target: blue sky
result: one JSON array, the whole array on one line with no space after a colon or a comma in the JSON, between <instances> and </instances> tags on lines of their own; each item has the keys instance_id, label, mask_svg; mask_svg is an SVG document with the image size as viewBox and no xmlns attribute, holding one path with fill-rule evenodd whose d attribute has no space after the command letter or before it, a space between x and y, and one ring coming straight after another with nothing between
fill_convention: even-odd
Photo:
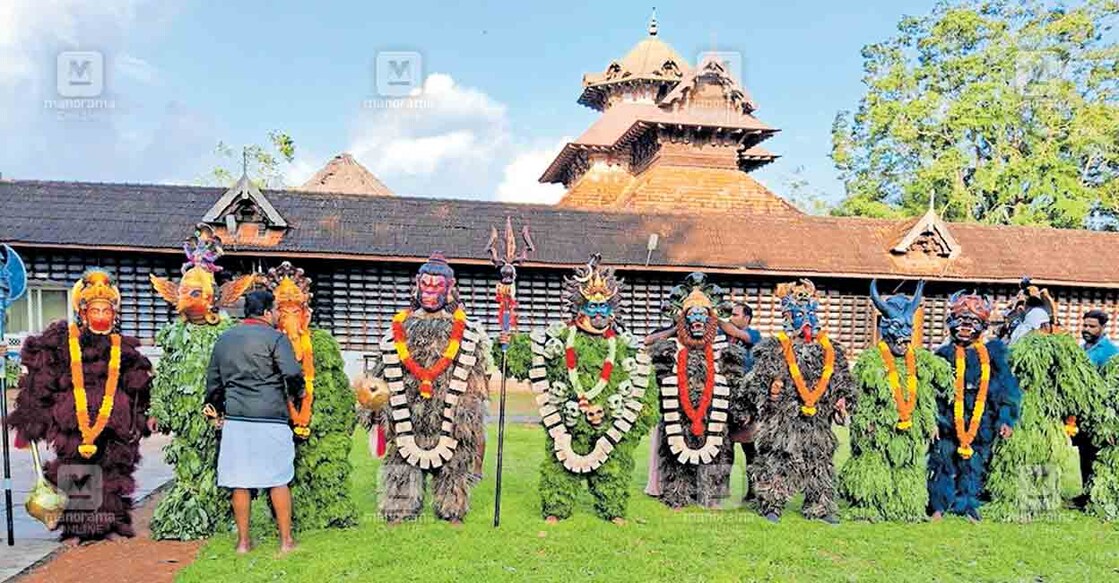
<instances>
[{"instance_id":1,"label":"blue sky","mask_svg":"<svg viewBox=\"0 0 1119 583\"><path fill-rule=\"evenodd\" d=\"M533 181L561 143L578 135L595 119L595 112L577 104L582 73L599 71L645 36L650 2L362 2L357 0L196 2L181 0L101 0L97 2L6 0L0 5L0 172L5 178L195 183L216 161L212 151L218 139L235 146L263 141L268 130L281 129L293 135L299 154L286 179L297 184L336 153L349 149L395 191L408 195L553 201L558 191L537 186ZM890 37L901 15L928 13L932 1L880 0L846 3L817 0L789 0L782 2L657 2L660 36L689 60L708 48L743 53L743 81L760 106L756 116L783 131L765 145L783 157L756 175L777 192L798 166L812 186L834 197L843 193L829 157L831 124L838 110L855 108L862 93L860 47ZM373 64L378 50L418 50L432 99L430 108L402 113L362 106L374 97ZM97 50L105 55L105 109L60 114L46 103L57 98L55 71L59 50Z\"/></svg>"}]
</instances>

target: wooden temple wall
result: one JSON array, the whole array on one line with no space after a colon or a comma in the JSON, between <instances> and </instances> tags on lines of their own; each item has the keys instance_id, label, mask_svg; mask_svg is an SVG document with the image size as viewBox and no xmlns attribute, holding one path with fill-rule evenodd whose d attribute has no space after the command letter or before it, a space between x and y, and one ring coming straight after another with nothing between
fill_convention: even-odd
<instances>
[{"instance_id":1,"label":"wooden temple wall","mask_svg":"<svg viewBox=\"0 0 1119 583\"><path fill-rule=\"evenodd\" d=\"M330 330L346 351L372 351L396 310L407 304L416 263L326 260L295 261L312 279L314 325ZM172 307L155 294L148 280L149 273L178 279L183 256L169 253L131 253L41 249L20 247L32 285L66 288L73 284L86 268L98 266L109 269L118 279L123 298L122 330L151 344L158 328L175 316ZM833 338L856 354L874 342L876 313L867 295L869 280L844 278L821 278L814 280L821 294L821 320ZM669 324L660 313L661 303L673 286L683 279L685 273L648 270L617 272L627 282L622 302L622 323L635 334L642 335ZM531 329L562 318L562 280L571 270L524 268L520 270L518 295L521 329ZM718 274L711 279L744 299L754 308L754 326L767 336L777 332L781 323L778 300L772 294L777 283L791 279L762 276L730 276ZM494 270L491 266L461 265L456 268L460 293L472 317L481 318L489 329L496 329L496 308L494 302ZM1114 315L1119 309L1119 290L1051 287L1058 302L1058 315L1065 328L1078 335L1081 315L1090 308L1102 308ZM927 286L924 307L924 345L934 347L944 340L947 296L965 285L958 283L933 282ZM277 266L281 259L228 255L220 263L226 269L217 277L221 283L233 275ZM1017 291L1014 286L979 286L979 291L993 295L1001 309ZM883 294L892 293L899 281L880 281ZM1119 324L1114 317L1107 328L1112 337L1119 336ZM900 291L912 294L913 283L908 281Z\"/></svg>"}]
</instances>

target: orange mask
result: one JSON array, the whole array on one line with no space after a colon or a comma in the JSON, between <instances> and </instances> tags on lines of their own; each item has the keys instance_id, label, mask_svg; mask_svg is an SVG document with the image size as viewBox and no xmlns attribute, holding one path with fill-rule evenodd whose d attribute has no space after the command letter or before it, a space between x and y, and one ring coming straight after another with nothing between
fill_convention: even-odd
<instances>
[{"instance_id":1,"label":"orange mask","mask_svg":"<svg viewBox=\"0 0 1119 583\"><path fill-rule=\"evenodd\" d=\"M121 299L119 291L108 272L100 269L91 269L74 286L71 294L73 310L78 317L80 326L96 334L106 335L116 331Z\"/></svg>"},{"instance_id":2,"label":"orange mask","mask_svg":"<svg viewBox=\"0 0 1119 583\"><path fill-rule=\"evenodd\" d=\"M272 289L275 299L275 305L277 317L277 327L291 340L297 360L303 362L305 347L305 336L310 334L311 310L309 305L310 295L305 289L307 280L299 275L303 284L297 283L297 275L284 267L291 268L290 263L285 262L281 267L270 271L269 276L269 285ZM273 279L275 273L278 280Z\"/></svg>"},{"instance_id":3,"label":"orange mask","mask_svg":"<svg viewBox=\"0 0 1119 583\"><path fill-rule=\"evenodd\" d=\"M215 262L223 253L220 240L208 225L201 224L196 227L195 234L183 244L188 260L182 267L183 276L179 283L153 275L149 276L152 284L159 295L174 306L183 319L194 324L216 324L219 320L219 309L231 306L253 284L254 277L247 274L217 287L214 274L222 270Z\"/></svg>"}]
</instances>

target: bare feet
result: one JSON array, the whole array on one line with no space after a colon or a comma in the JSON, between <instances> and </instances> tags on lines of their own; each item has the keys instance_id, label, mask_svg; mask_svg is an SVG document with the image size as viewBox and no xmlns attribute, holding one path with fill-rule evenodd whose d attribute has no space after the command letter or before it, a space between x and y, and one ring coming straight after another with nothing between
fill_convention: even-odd
<instances>
[{"instance_id":1,"label":"bare feet","mask_svg":"<svg viewBox=\"0 0 1119 583\"><path fill-rule=\"evenodd\" d=\"M943 517L943 513L941 511L937 511L932 514L931 519L932 522L937 522L941 521Z\"/></svg>"},{"instance_id":2,"label":"bare feet","mask_svg":"<svg viewBox=\"0 0 1119 583\"><path fill-rule=\"evenodd\" d=\"M248 554L251 550L251 541L239 541L235 549L236 553L241 555Z\"/></svg>"},{"instance_id":3,"label":"bare feet","mask_svg":"<svg viewBox=\"0 0 1119 583\"><path fill-rule=\"evenodd\" d=\"M123 536L115 532L111 532L106 534L105 539L110 542L116 542L124 539Z\"/></svg>"},{"instance_id":4,"label":"bare feet","mask_svg":"<svg viewBox=\"0 0 1119 583\"><path fill-rule=\"evenodd\" d=\"M451 526L456 528L460 528L464 525L463 524L462 520L458 519L452 519L448 521Z\"/></svg>"},{"instance_id":5,"label":"bare feet","mask_svg":"<svg viewBox=\"0 0 1119 583\"><path fill-rule=\"evenodd\" d=\"M546 523L551 525L558 524L559 520L558 516L553 515L549 515L545 520Z\"/></svg>"},{"instance_id":6,"label":"bare feet","mask_svg":"<svg viewBox=\"0 0 1119 583\"><path fill-rule=\"evenodd\" d=\"M61 540L62 544L66 546L71 548L79 546L81 541L78 537L68 537Z\"/></svg>"},{"instance_id":7,"label":"bare feet","mask_svg":"<svg viewBox=\"0 0 1119 583\"><path fill-rule=\"evenodd\" d=\"M279 553L283 555L289 554L297 548L294 540L292 539L281 542Z\"/></svg>"},{"instance_id":8,"label":"bare feet","mask_svg":"<svg viewBox=\"0 0 1119 583\"><path fill-rule=\"evenodd\" d=\"M616 525L621 526L622 526L626 525L626 521L624 518L620 517L616 517L611 520L611 522Z\"/></svg>"}]
</instances>

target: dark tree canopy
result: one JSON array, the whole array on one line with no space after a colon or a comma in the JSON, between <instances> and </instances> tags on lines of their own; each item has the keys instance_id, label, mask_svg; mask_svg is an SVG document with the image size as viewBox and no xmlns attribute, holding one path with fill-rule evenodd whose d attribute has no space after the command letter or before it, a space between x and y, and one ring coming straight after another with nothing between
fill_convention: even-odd
<instances>
[{"instance_id":1,"label":"dark tree canopy","mask_svg":"<svg viewBox=\"0 0 1119 583\"><path fill-rule=\"evenodd\" d=\"M866 92L855 112L840 112L833 127L833 158L846 185L846 196L835 214L888 217L919 214L927 208L930 195L936 196L938 210L949 220L1075 228L1095 226L1099 217L1113 217L1119 209L1119 130L1119 46L1111 26L1119 13L1119 0L1089 0L1069 6L1036 1L968 0L938 4L928 16L902 18L896 37L863 48Z\"/></svg>"}]
</instances>

